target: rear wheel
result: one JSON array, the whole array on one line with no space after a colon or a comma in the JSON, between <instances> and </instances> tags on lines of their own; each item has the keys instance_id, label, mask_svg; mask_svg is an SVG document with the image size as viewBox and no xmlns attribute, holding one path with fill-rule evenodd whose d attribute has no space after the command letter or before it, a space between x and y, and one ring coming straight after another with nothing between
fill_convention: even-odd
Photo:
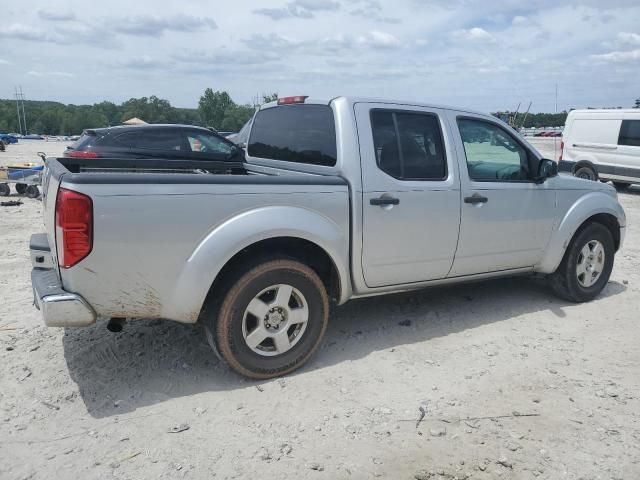
<instances>
[{"instance_id":1,"label":"rear wheel","mask_svg":"<svg viewBox=\"0 0 640 480\"><path fill-rule=\"evenodd\" d=\"M328 322L329 303L326 289L315 271L298 261L287 259L279 259L266 262L250 268L232 285L221 304L218 315L207 314L204 319L209 339L214 340L216 349L233 370L249 378L264 379L286 374L302 366L311 356L320 344Z\"/></svg>"},{"instance_id":2,"label":"rear wheel","mask_svg":"<svg viewBox=\"0 0 640 480\"><path fill-rule=\"evenodd\" d=\"M31 198L35 198L39 197L40 193L40 192L37 186L33 185L28 185L30 186L26 186L25 193L27 197Z\"/></svg>"},{"instance_id":3,"label":"rear wheel","mask_svg":"<svg viewBox=\"0 0 640 480\"><path fill-rule=\"evenodd\" d=\"M598 179L597 173L592 167L588 166L581 166L575 170L574 175L576 177L594 181Z\"/></svg>"},{"instance_id":4,"label":"rear wheel","mask_svg":"<svg viewBox=\"0 0 640 480\"><path fill-rule=\"evenodd\" d=\"M24 194L27 188L27 184L17 183L15 184L15 188L18 194Z\"/></svg>"},{"instance_id":5,"label":"rear wheel","mask_svg":"<svg viewBox=\"0 0 640 480\"><path fill-rule=\"evenodd\" d=\"M6 183L0 183L0 196L9 196L11 192L9 185Z\"/></svg>"},{"instance_id":6,"label":"rear wheel","mask_svg":"<svg viewBox=\"0 0 640 480\"><path fill-rule=\"evenodd\" d=\"M591 223L578 232L572 240L558 269L550 277L552 287L557 295L564 299L578 303L592 300L601 292L608 282L613 266L615 250L613 238L610 231L600 223Z\"/></svg>"}]
</instances>

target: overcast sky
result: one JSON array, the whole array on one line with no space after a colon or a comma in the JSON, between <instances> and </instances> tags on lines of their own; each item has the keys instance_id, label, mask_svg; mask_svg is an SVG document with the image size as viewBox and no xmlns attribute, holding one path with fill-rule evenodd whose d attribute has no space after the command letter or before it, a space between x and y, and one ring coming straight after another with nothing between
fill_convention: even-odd
<instances>
[{"instance_id":1,"label":"overcast sky","mask_svg":"<svg viewBox=\"0 0 640 480\"><path fill-rule=\"evenodd\" d=\"M118 103L131 97L155 95L170 100L174 106L195 107L205 87L226 91L239 103L249 102L257 93L277 91L282 95L304 94L319 97L358 95L417 100L462 106L488 111L510 109L533 100L532 111L555 111L555 84L559 84L558 109L592 106L631 106L640 93L640 0L585 0L581 1L533 0L313 0L217 1L111 0L107 2L22 0L3 3L0 30L0 98L12 98L14 85L22 85L27 99L46 99L79 104L110 100Z\"/></svg>"}]
</instances>

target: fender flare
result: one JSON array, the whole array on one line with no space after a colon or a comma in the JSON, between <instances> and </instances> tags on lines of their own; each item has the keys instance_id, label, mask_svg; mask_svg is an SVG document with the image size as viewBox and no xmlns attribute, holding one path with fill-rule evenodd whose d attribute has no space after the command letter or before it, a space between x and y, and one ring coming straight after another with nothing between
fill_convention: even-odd
<instances>
[{"instance_id":1,"label":"fender flare","mask_svg":"<svg viewBox=\"0 0 640 480\"><path fill-rule=\"evenodd\" d=\"M196 323L207 295L214 281L227 262L238 253L253 244L263 240L281 237L289 237L298 238L312 242L324 250L334 263L340 280L341 289L340 302L344 302L350 294L349 258L348 227L342 228L333 221L317 212L302 207L286 206L268 206L249 210L232 217L214 227L198 244L186 262L175 283L174 292L170 301L163 307L163 317L173 319L187 323Z\"/></svg>"},{"instance_id":2,"label":"fender flare","mask_svg":"<svg viewBox=\"0 0 640 480\"><path fill-rule=\"evenodd\" d=\"M611 215L616 219L621 230L626 227L626 219L624 211L618 202L606 192L596 191L587 194L579 198L568 210L564 216L557 224L553 231L544 256L542 260L535 270L542 273L553 273L561 262L565 252L577 230L590 218L600 214Z\"/></svg>"}]
</instances>

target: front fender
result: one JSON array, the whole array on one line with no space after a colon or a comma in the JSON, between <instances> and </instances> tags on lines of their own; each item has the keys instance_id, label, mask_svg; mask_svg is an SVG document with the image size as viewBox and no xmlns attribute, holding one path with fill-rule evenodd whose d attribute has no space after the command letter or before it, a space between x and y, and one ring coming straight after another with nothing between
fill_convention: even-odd
<instances>
[{"instance_id":1,"label":"front fender","mask_svg":"<svg viewBox=\"0 0 640 480\"><path fill-rule=\"evenodd\" d=\"M552 273L557 269L571 240L576 232L584 222L595 215L602 214L608 214L616 218L621 229L621 243L626 225L626 217L623 209L616 199L603 191L594 191L586 194L578 198L570 207L559 221L553 232L545 254L541 263L536 267L536 271L543 273Z\"/></svg>"},{"instance_id":2,"label":"front fender","mask_svg":"<svg viewBox=\"0 0 640 480\"><path fill-rule=\"evenodd\" d=\"M339 274L341 287L340 302L344 301L349 297L350 281L348 269L349 259L348 219L342 226L319 213L302 207L286 206L268 206L250 210L237 215L216 226L197 246L186 263L177 281L172 300L163 308L163 317L190 323L196 322L210 288L221 269L232 257L245 248L259 241L271 238L286 237L300 238L314 243L323 249L331 258Z\"/></svg>"}]
</instances>

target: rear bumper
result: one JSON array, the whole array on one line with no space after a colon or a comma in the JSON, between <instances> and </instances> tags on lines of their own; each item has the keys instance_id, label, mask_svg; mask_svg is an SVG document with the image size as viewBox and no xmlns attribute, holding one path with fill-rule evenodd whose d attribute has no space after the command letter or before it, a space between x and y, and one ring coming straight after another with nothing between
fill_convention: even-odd
<instances>
[{"instance_id":1,"label":"rear bumper","mask_svg":"<svg viewBox=\"0 0 640 480\"><path fill-rule=\"evenodd\" d=\"M45 325L52 327L75 327L92 325L96 320L96 314L89 304L78 294L68 292L63 289L60 279L55 268L46 268L54 266L45 235L34 235L31 240L30 247L33 268L31 274L32 285L34 296L34 304L42 313Z\"/></svg>"},{"instance_id":2,"label":"rear bumper","mask_svg":"<svg viewBox=\"0 0 640 480\"><path fill-rule=\"evenodd\" d=\"M56 271L52 269L33 268L31 276L34 295L34 304L42 313L45 325L52 327L77 327L90 325L96 322L96 314L88 303L79 295L65 291L62 287Z\"/></svg>"}]
</instances>

